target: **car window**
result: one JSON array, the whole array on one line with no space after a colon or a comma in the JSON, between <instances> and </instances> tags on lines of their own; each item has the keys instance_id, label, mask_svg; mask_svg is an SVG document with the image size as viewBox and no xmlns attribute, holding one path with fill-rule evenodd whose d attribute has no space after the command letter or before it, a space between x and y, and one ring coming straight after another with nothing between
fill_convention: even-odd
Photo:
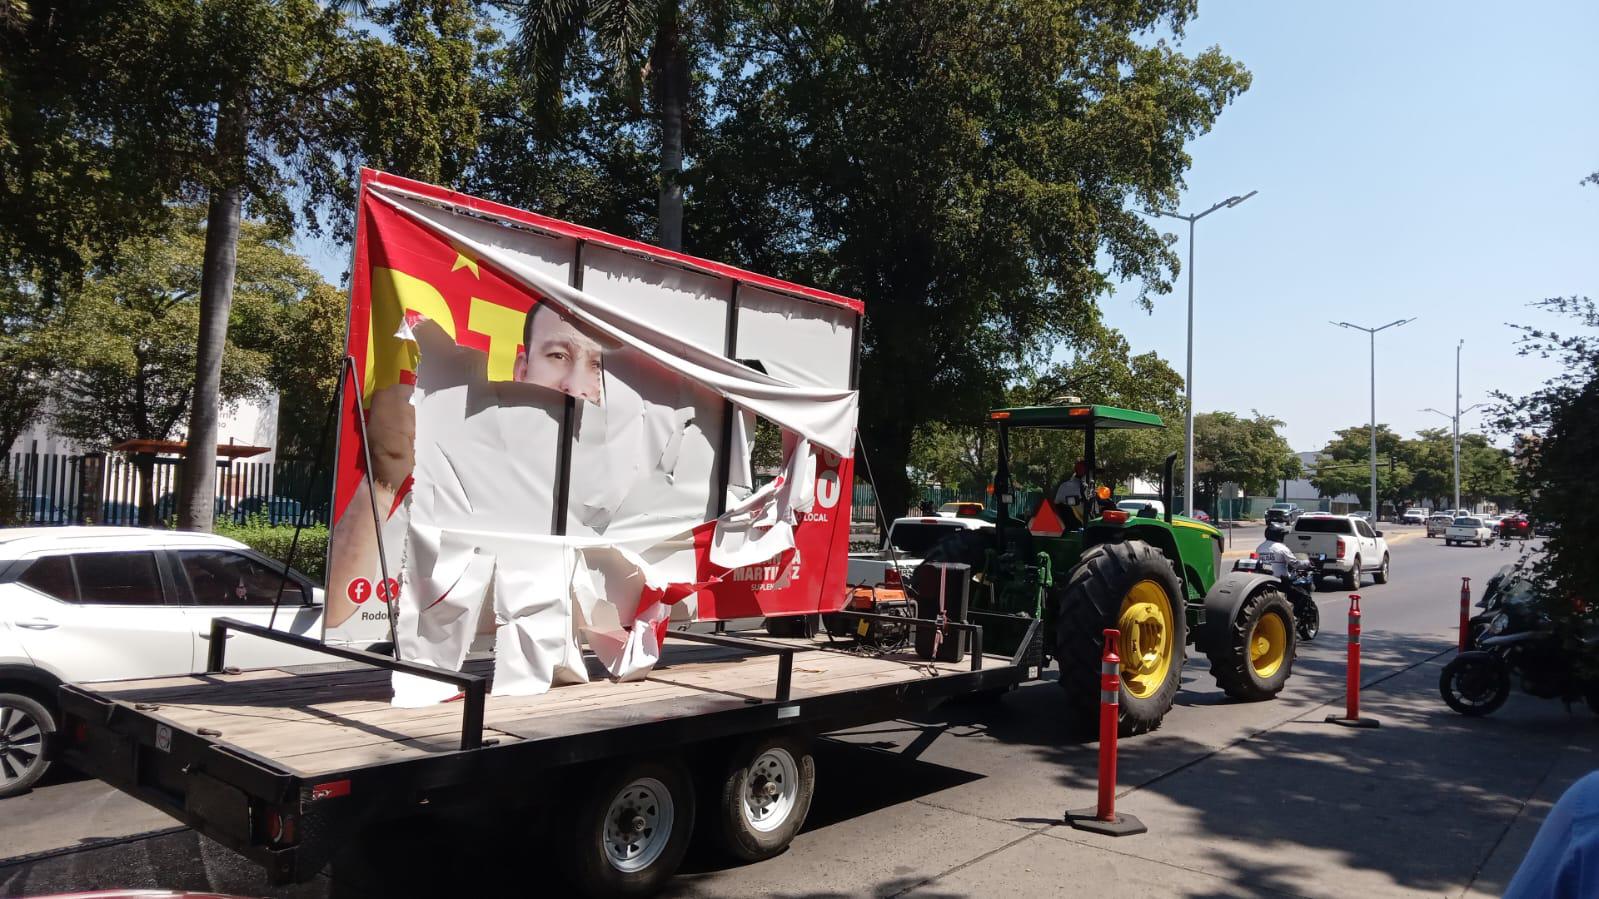
<instances>
[{"instance_id":1,"label":"car window","mask_svg":"<svg viewBox=\"0 0 1599 899\"><path fill-rule=\"evenodd\" d=\"M956 525L945 525L933 523L912 523L902 522L893 525L890 534L892 543L896 552L915 558L922 558L934 545L947 537L968 530Z\"/></svg>"},{"instance_id":2,"label":"car window","mask_svg":"<svg viewBox=\"0 0 1599 899\"><path fill-rule=\"evenodd\" d=\"M109 552L105 553L82 553L72 557L76 572L81 602L90 604L141 605L161 605L165 603L155 555L150 552Z\"/></svg>"},{"instance_id":3,"label":"car window","mask_svg":"<svg viewBox=\"0 0 1599 899\"><path fill-rule=\"evenodd\" d=\"M1374 530L1367 522L1362 519L1355 519L1355 525L1359 534L1364 537L1373 538L1376 536Z\"/></svg>"},{"instance_id":4,"label":"car window","mask_svg":"<svg viewBox=\"0 0 1599 899\"><path fill-rule=\"evenodd\" d=\"M64 556L48 556L34 560L20 577L18 581L53 598L69 602L78 602L78 591L70 557Z\"/></svg>"},{"instance_id":5,"label":"car window","mask_svg":"<svg viewBox=\"0 0 1599 899\"><path fill-rule=\"evenodd\" d=\"M1294 523L1294 532L1299 533L1324 533L1347 534L1354 533L1349 519L1328 517L1314 517L1302 516Z\"/></svg>"},{"instance_id":6,"label":"car window","mask_svg":"<svg viewBox=\"0 0 1599 899\"><path fill-rule=\"evenodd\" d=\"M1461 517L1454 520L1454 526L1467 527L1481 527L1481 519L1467 517Z\"/></svg>"},{"instance_id":7,"label":"car window","mask_svg":"<svg viewBox=\"0 0 1599 899\"><path fill-rule=\"evenodd\" d=\"M218 550L192 550L179 553L182 568L189 581L195 603L201 605L272 605L277 598L282 573L240 553ZM282 603L288 605L303 605L307 600L299 583L292 579L282 583Z\"/></svg>"}]
</instances>

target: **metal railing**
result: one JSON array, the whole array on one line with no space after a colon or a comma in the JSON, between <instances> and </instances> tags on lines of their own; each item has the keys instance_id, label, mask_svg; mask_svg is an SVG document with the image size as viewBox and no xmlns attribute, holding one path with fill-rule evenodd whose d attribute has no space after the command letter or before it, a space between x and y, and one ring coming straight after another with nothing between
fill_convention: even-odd
<instances>
[{"instance_id":1,"label":"metal railing","mask_svg":"<svg viewBox=\"0 0 1599 899\"><path fill-rule=\"evenodd\" d=\"M483 676L449 670L425 664L400 660L389 656L343 646L329 645L315 639L225 617L212 618L206 669L207 674L228 674L225 664L226 643L229 631L245 634L394 672L398 672L454 685L462 691L464 703L460 747L464 751L483 746L483 730L485 706L489 679Z\"/></svg>"}]
</instances>

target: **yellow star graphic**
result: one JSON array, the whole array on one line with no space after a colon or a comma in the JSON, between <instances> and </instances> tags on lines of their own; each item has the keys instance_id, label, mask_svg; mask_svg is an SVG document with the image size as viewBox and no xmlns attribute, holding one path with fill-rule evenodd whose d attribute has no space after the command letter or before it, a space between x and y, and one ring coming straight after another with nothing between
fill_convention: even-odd
<instances>
[{"instance_id":1,"label":"yellow star graphic","mask_svg":"<svg viewBox=\"0 0 1599 899\"><path fill-rule=\"evenodd\" d=\"M451 270L452 273L463 268L468 268L474 276L480 278L479 266L477 262L464 254L458 251L456 255L456 258Z\"/></svg>"}]
</instances>

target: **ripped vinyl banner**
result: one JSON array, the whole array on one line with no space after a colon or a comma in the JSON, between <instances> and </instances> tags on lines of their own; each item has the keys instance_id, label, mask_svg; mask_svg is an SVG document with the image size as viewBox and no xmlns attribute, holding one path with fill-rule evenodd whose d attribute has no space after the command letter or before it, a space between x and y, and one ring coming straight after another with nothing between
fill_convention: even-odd
<instances>
[{"instance_id":1,"label":"ripped vinyl banner","mask_svg":"<svg viewBox=\"0 0 1599 899\"><path fill-rule=\"evenodd\" d=\"M341 416L328 566L326 640L385 640L392 611L400 658L458 670L471 650L494 647L494 694L529 694L591 677L585 648L611 678L646 677L673 622L834 611L843 606L858 396L852 379L863 307L854 300L657 248L379 172L363 171L347 343L360 386L347 391ZM394 704L414 707L452 698L451 686L396 674ZM781 431L783 460L776 470L755 471L750 454L762 427Z\"/></svg>"}]
</instances>

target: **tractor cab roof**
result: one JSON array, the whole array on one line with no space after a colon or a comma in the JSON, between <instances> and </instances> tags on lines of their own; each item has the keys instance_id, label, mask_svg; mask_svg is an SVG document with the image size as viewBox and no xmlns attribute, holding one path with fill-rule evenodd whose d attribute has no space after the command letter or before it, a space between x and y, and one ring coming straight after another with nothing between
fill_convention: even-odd
<instances>
[{"instance_id":1,"label":"tractor cab roof","mask_svg":"<svg viewBox=\"0 0 1599 899\"><path fill-rule=\"evenodd\" d=\"M1083 404L1014 407L994 410L988 413L988 421L1009 427L1054 429L1126 429L1163 428L1164 424L1158 415L1105 405Z\"/></svg>"}]
</instances>

